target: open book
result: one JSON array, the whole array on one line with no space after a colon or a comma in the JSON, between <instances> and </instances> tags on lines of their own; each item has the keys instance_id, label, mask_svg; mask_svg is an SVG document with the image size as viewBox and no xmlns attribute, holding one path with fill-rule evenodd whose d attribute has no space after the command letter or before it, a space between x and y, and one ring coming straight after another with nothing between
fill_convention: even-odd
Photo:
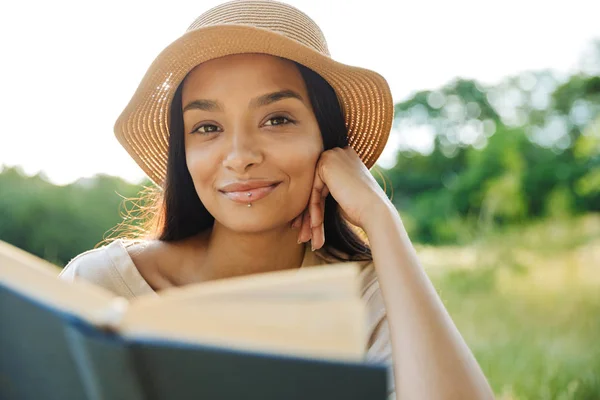
<instances>
[{"instance_id":1,"label":"open book","mask_svg":"<svg viewBox=\"0 0 600 400\"><path fill-rule=\"evenodd\" d=\"M364 362L366 345L365 310L360 295L359 266L351 263L311 267L226 279L166 290L159 296L143 297L128 301L83 281L70 283L57 279L58 268L26 252L0 242L0 399L339 399L384 399L386 395L386 366Z\"/></svg>"}]
</instances>

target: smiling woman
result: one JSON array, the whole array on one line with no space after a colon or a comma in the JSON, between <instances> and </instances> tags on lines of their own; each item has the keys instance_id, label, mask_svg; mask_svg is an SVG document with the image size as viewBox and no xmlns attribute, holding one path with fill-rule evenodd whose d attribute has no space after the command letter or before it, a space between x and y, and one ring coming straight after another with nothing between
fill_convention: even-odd
<instances>
[{"instance_id":1,"label":"smiling woman","mask_svg":"<svg viewBox=\"0 0 600 400\"><path fill-rule=\"evenodd\" d=\"M341 64L331 59L322 33L310 18L291 6L279 2L251 0L226 3L202 14L181 38L177 39L158 56L114 127L118 140L159 188L160 195L145 238L136 241L123 238L74 258L60 276L66 280L85 279L129 298L148 293L159 293L166 288L243 275L343 261L362 262L363 294L367 307L369 339L364 348L368 359L390 362L390 394L398 399L463 399L492 397L488 384L420 265L397 212L369 172L386 143L394 115L388 83L375 72ZM352 226L361 228L369 238L369 245L361 239Z\"/></svg>"},{"instance_id":2,"label":"smiling woman","mask_svg":"<svg viewBox=\"0 0 600 400\"><path fill-rule=\"evenodd\" d=\"M323 149L323 141L317 120L311 106L306 86L299 70L293 62L269 55L259 54L242 54L228 56L203 63L192 70L182 83L181 100L185 105L183 116L183 136L172 135L171 147L177 146L176 141L183 139L185 146L185 161L196 191L203 205L219 224L239 232L254 232L278 229L283 221L290 221L302 212L307 203L317 161ZM239 205L252 205L252 211ZM211 107L196 107L200 104Z\"/></svg>"}]
</instances>

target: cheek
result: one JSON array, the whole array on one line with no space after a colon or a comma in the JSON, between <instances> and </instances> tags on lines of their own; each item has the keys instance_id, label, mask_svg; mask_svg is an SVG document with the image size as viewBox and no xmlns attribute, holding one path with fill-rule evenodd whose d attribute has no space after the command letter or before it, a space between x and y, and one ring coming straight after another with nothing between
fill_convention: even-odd
<instances>
[{"instance_id":1,"label":"cheek","mask_svg":"<svg viewBox=\"0 0 600 400\"><path fill-rule=\"evenodd\" d=\"M281 151L277 153L277 158L280 169L289 177L290 191L293 201L308 201L311 191L317 162L322 151L321 147L310 143L304 143L289 147L289 151Z\"/></svg>"},{"instance_id":2,"label":"cheek","mask_svg":"<svg viewBox=\"0 0 600 400\"><path fill-rule=\"evenodd\" d=\"M206 192L212 190L212 185L218 166L214 152L209 152L199 148L189 147L186 146L186 163L198 195L203 199Z\"/></svg>"}]
</instances>

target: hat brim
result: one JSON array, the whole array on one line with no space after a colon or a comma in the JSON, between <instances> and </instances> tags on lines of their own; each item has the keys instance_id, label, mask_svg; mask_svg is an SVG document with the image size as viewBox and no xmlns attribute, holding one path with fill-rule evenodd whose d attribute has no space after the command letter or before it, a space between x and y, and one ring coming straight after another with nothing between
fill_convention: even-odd
<instances>
[{"instance_id":1,"label":"hat brim","mask_svg":"<svg viewBox=\"0 0 600 400\"><path fill-rule=\"evenodd\" d=\"M206 27L188 32L173 42L160 53L148 69L132 98L115 123L114 132L119 142L154 183L160 185L164 182L167 167L169 126L169 109L176 89L188 73L196 66L204 62L229 55L245 53L261 53L281 57L297 62L311 69L323 77L336 91L345 119L350 143L368 169L372 167L383 150L392 126L394 110L390 87L382 76L373 71L340 63L294 40L266 29L240 25L220 25Z\"/></svg>"}]
</instances>

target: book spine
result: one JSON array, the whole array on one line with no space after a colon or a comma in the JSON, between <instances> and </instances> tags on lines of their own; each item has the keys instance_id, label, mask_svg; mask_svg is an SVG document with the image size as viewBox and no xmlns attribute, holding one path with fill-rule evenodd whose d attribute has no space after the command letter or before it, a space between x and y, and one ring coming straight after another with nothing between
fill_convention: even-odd
<instances>
[{"instance_id":1,"label":"book spine","mask_svg":"<svg viewBox=\"0 0 600 400\"><path fill-rule=\"evenodd\" d=\"M73 321L65 327L65 333L73 359L76 363L80 378L88 400L142 400L146 398L139 383L129 349L123 340L115 333L103 332L96 328L80 321Z\"/></svg>"}]
</instances>

